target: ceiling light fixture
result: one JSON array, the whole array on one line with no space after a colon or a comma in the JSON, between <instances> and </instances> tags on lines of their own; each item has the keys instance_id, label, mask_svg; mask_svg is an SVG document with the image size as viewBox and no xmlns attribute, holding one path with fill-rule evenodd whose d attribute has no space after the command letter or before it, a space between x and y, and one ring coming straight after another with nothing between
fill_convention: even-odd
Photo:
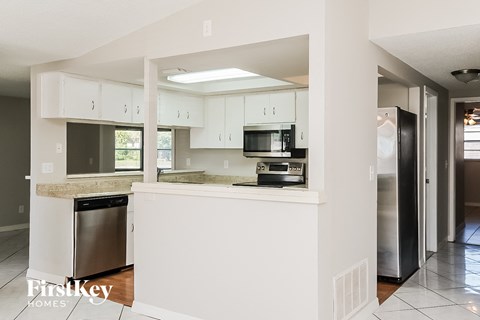
<instances>
[{"instance_id":1,"label":"ceiling light fixture","mask_svg":"<svg viewBox=\"0 0 480 320\"><path fill-rule=\"evenodd\" d=\"M450 73L456 78L456 79L467 84L468 83L472 81L476 81L480 80L479 77L480 73L480 69L460 69L462 70L457 70Z\"/></svg>"},{"instance_id":2,"label":"ceiling light fixture","mask_svg":"<svg viewBox=\"0 0 480 320\"><path fill-rule=\"evenodd\" d=\"M179 83L187 84L194 83L213 81L220 80L233 79L251 77L256 77L260 75L253 73L245 71L240 69L234 68L226 68L228 69L207 70L209 71L194 72L172 75L167 76L167 80Z\"/></svg>"}]
</instances>

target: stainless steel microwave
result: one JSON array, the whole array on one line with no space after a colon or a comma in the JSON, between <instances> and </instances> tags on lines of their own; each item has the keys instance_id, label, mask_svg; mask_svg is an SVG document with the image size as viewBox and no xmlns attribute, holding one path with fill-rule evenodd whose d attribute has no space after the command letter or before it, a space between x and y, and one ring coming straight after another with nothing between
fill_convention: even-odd
<instances>
[{"instance_id":1,"label":"stainless steel microwave","mask_svg":"<svg viewBox=\"0 0 480 320\"><path fill-rule=\"evenodd\" d=\"M295 149L295 124L274 124L272 125L244 126L243 135L243 155L246 157L273 158L290 158L294 157L301 158L305 157L305 149Z\"/></svg>"}]
</instances>

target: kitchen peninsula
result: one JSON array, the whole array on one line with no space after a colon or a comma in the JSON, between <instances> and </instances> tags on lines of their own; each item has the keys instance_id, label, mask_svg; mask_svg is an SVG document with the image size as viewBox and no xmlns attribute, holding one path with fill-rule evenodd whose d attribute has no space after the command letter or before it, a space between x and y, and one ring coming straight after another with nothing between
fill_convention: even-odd
<instances>
[{"instance_id":1,"label":"kitchen peninsula","mask_svg":"<svg viewBox=\"0 0 480 320\"><path fill-rule=\"evenodd\" d=\"M136 198L135 279L135 292L134 311L162 319L210 319L214 315L220 319L248 319L251 307L255 306L256 318L269 319L307 319L317 312L312 308L316 296L318 253L318 206L325 201L324 196L318 192L306 189L241 187L221 185L158 183L134 183L132 189Z\"/></svg>"}]
</instances>

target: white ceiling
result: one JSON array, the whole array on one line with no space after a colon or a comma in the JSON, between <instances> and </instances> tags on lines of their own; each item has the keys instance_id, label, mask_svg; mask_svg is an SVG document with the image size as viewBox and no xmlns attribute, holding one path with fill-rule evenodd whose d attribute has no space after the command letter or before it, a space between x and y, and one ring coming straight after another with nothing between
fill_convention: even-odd
<instances>
[{"instance_id":1,"label":"white ceiling","mask_svg":"<svg viewBox=\"0 0 480 320\"><path fill-rule=\"evenodd\" d=\"M387 51L429 78L457 95L480 95L480 81L473 82L465 84L455 79L450 73L455 70L467 68L480 68L480 25L470 25L472 26L459 27L428 32L417 33L373 40L374 42Z\"/></svg>"},{"instance_id":2,"label":"white ceiling","mask_svg":"<svg viewBox=\"0 0 480 320\"><path fill-rule=\"evenodd\" d=\"M29 97L29 82L30 66L53 61L77 57L152 23L201 0L0 0L0 95Z\"/></svg>"}]
</instances>

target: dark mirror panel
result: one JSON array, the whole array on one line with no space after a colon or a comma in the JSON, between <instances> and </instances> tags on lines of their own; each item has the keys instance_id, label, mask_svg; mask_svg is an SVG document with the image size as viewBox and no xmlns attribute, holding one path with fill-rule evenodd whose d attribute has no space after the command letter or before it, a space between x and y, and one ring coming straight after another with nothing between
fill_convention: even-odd
<instances>
[{"instance_id":1,"label":"dark mirror panel","mask_svg":"<svg viewBox=\"0 0 480 320\"><path fill-rule=\"evenodd\" d=\"M111 173L115 173L115 126L111 125L88 124L76 123L67 123L67 174Z\"/></svg>"}]
</instances>

